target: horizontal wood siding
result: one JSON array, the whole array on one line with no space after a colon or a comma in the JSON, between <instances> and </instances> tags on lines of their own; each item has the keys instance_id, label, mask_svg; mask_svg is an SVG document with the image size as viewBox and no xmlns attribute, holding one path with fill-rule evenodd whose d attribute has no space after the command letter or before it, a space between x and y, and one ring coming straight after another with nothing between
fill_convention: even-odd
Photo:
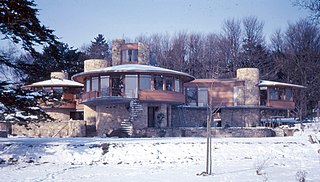
<instances>
[{"instance_id":1,"label":"horizontal wood siding","mask_svg":"<svg viewBox=\"0 0 320 182\"><path fill-rule=\"evenodd\" d=\"M269 100L268 102L268 106L270 107L282 109L295 109L295 103L292 101L275 100L274 100Z\"/></svg>"},{"instance_id":2,"label":"horizontal wood siding","mask_svg":"<svg viewBox=\"0 0 320 182\"><path fill-rule=\"evenodd\" d=\"M167 91L148 90L140 90L138 94L139 94L139 100L144 101L157 101L175 103L185 103L185 97L182 93Z\"/></svg>"},{"instance_id":3,"label":"horizontal wood siding","mask_svg":"<svg viewBox=\"0 0 320 182\"><path fill-rule=\"evenodd\" d=\"M214 106L232 106L234 105L234 101L233 94L234 96L233 87L228 86L230 87L216 87L209 89L209 98L211 98L211 105Z\"/></svg>"}]
</instances>

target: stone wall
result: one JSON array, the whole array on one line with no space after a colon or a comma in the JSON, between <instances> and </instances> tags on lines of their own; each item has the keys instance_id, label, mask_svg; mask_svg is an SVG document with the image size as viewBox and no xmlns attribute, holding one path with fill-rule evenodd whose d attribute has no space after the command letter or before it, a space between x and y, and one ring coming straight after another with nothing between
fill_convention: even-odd
<instances>
[{"instance_id":1,"label":"stone wall","mask_svg":"<svg viewBox=\"0 0 320 182\"><path fill-rule=\"evenodd\" d=\"M239 80L243 80L245 81L244 100L244 104L247 105L251 105L255 106L259 105L259 89L258 85L259 81L259 70L256 68L241 68L237 70L237 79Z\"/></svg>"},{"instance_id":2,"label":"stone wall","mask_svg":"<svg viewBox=\"0 0 320 182\"><path fill-rule=\"evenodd\" d=\"M112 64L113 66L118 65L122 64L121 63L121 47L124 43L125 45L125 40L121 39L114 39L112 42Z\"/></svg>"},{"instance_id":3,"label":"stone wall","mask_svg":"<svg viewBox=\"0 0 320 182\"><path fill-rule=\"evenodd\" d=\"M108 61L103 59L87 59L89 60L85 60L84 63L84 72L92 70L101 68L105 68L108 67Z\"/></svg>"},{"instance_id":4,"label":"stone wall","mask_svg":"<svg viewBox=\"0 0 320 182\"><path fill-rule=\"evenodd\" d=\"M207 118L207 108L203 107L172 107L171 120L172 118L171 124L172 122L172 127L199 127L206 126Z\"/></svg>"},{"instance_id":5,"label":"stone wall","mask_svg":"<svg viewBox=\"0 0 320 182\"><path fill-rule=\"evenodd\" d=\"M251 107L228 107L226 108L222 108L221 111L221 118L222 118L221 122L221 126L224 127L254 127L259 126L260 114L260 109Z\"/></svg>"},{"instance_id":6,"label":"stone wall","mask_svg":"<svg viewBox=\"0 0 320 182\"><path fill-rule=\"evenodd\" d=\"M207 135L206 128L202 127L182 127L178 128L163 128L159 129L153 128L135 129L135 137L150 137L148 138L155 137L206 137ZM212 128L211 132L212 136L217 138L222 137L272 137L279 136L276 134L280 134L280 136L283 136L281 132L277 132L270 128L241 128L236 127L232 128Z\"/></svg>"},{"instance_id":7,"label":"stone wall","mask_svg":"<svg viewBox=\"0 0 320 182\"><path fill-rule=\"evenodd\" d=\"M138 42L138 62L139 64L143 64L148 65L149 63L150 58L149 47L147 45L140 42Z\"/></svg>"},{"instance_id":8,"label":"stone wall","mask_svg":"<svg viewBox=\"0 0 320 182\"><path fill-rule=\"evenodd\" d=\"M35 123L31 123L26 126L24 125L20 125L16 124L12 125L12 134L15 135L19 136L40 137L82 137L86 136L85 121L81 120L71 120L73 121L61 122L50 122L42 123L44 122Z\"/></svg>"},{"instance_id":9,"label":"stone wall","mask_svg":"<svg viewBox=\"0 0 320 182\"><path fill-rule=\"evenodd\" d=\"M58 121L68 121L70 118L70 109L58 108L45 108L44 111L51 117Z\"/></svg>"}]
</instances>

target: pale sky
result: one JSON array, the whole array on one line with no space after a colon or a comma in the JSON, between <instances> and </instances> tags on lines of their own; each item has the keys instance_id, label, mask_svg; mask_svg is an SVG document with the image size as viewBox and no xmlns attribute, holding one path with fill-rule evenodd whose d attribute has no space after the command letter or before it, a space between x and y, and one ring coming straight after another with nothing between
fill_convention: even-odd
<instances>
[{"instance_id":1,"label":"pale sky","mask_svg":"<svg viewBox=\"0 0 320 182\"><path fill-rule=\"evenodd\" d=\"M238 19L248 16L255 16L261 21L265 23L264 30L265 36L268 41L269 35L274 32L277 28L286 29L288 22L293 23L302 18L304 18L308 15L308 11L293 6L291 0L35 0L39 13L39 18L43 24L54 30L56 35L64 42L75 48L78 48L85 44L89 44L99 33L103 34L107 40L119 38L128 38L133 40L141 34L150 35L157 33L165 34L166 33L173 34L177 32L182 31L201 33L220 33L222 25L224 20L233 18Z\"/></svg>"}]
</instances>

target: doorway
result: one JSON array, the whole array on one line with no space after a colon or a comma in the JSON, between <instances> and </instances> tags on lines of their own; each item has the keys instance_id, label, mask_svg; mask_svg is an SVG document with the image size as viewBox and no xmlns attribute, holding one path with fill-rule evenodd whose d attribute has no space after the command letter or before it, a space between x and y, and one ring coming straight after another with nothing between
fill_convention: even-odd
<instances>
[{"instance_id":1,"label":"doorway","mask_svg":"<svg viewBox=\"0 0 320 182\"><path fill-rule=\"evenodd\" d=\"M155 119L155 115L156 111L158 108L159 107L148 107L148 127L154 128L156 126Z\"/></svg>"}]
</instances>

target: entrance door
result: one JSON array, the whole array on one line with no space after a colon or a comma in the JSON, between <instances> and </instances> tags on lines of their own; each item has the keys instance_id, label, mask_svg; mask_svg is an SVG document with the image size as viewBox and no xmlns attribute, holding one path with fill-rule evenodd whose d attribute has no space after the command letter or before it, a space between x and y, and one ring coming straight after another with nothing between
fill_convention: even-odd
<instances>
[{"instance_id":1,"label":"entrance door","mask_svg":"<svg viewBox=\"0 0 320 182\"><path fill-rule=\"evenodd\" d=\"M148 127L155 127L155 113L156 107L148 107Z\"/></svg>"}]
</instances>

